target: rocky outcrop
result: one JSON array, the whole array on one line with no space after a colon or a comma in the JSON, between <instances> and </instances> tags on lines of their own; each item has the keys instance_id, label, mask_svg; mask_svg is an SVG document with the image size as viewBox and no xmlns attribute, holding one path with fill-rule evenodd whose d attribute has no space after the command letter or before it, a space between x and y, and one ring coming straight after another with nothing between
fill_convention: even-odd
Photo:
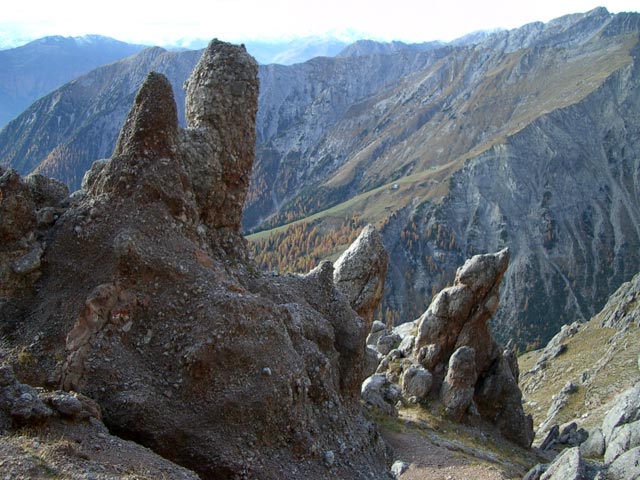
<instances>
[{"instance_id":1,"label":"rocky outcrop","mask_svg":"<svg viewBox=\"0 0 640 480\"><path fill-rule=\"evenodd\" d=\"M292 66L268 65L261 67L260 107L257 119L257 157L244 217L246 229L264 228L321 211L362 194L385 208L371 209L392 259L386 282L385 307L392 318L413 319L425 311L433 294L452 282L456 269L471 255L510 247L512 256L503 291L502 306L494 316L495 332L501 342L518 337L519 347L546 342L564 324L591 317L618 286L640 270L637 187L637 146L632 133L638 124L637 36L640 15L631 13L611 14L598 8L591 12L565 16L547 24L537 23L507 32L496 32L474 45L450 45L428 51L405 49L398 53L316 59ZM100 69L43 98L0 133L0 160L25 174L36 168L77 188L92 160L110 156L135 91L148 70L162 71L171 79L176 97L199 55L192 52L167 52L157 48ZM179 104L179 119L185 118Z\"/></svg>"},{"instance_id":2,"label":"rocky outcrop","mask_svg":"<svg viewBox=\"0 0 640 480\"><path fill-rule=\"evenodd\" d=\"M49 478L53 477L106 479L120 477L125 471L127 475L160 478L167 476L171 478L188 480L200 478L194 473L174 464L137 444L112 436L102 422L100 407L92 400L80 394L61 391L48 391L20 383L9 365L1 365L0 370L0 452L2 456L1 471L5 478Z\"/></svg>"},{"instance_id":3,"label":"rocky outcrop","mask_svg":"<svg viewBox=\"0 0 640 480\"><path fill-rule=\"evenodd\" d=\"M273 276L259 273L250 259L239 231L241 209L249 180L254 142L253 132L257 103L257 66L244 49L213 40L205 52L187 86L187 130L179 130L169 82L159 74L150 74L138 93L112 158L95 163L83 182L85 188L48 231L38 288L21 300L11 296L12 309L0 306L0 319L15 318L10 334L16 346L24 347L23 361L12 356L17 375L37 385L47 384L81 392L99 403L110 431L143 444L166 457L197 472L203 478L385 478L388 474L386 449L372 424L362 418L359 401L366 356L364 322L334 285L334 267L327 261L305 275Z\"/></svg>"},{"instance_id":4,"label":"rocky outcrop","mask_svg":"<svg viewBox=\"0 0 640 480\"><path fill-rule=\"evenodd\" d=\"M607 328L614 328L618 330L624 330L630 326L640 326L640 274L637 274L628 282L623 283L609 299L599 314L601 318L601 326Z\"/></svg>"},{"instance_id":5,"label":"rocky outcrop","mask_svg":"<svg viewBox=\"0 0 640 480\"><path fill-rule=\"evenodd\" d=\"M561 453L548 465L538 465L529 472L526 478L537 478L551 480L561 480L571 478L586 480L605 478L609 480L622 480L640 478L640 408L640 385L636 385L616 397L600 428L592 430L588 439L582 439L581 445L566 449ZM576 424L572 422L573 430L576 431Z\"/></svg>"},{"instance_id":6,"label":"rocky outcrop","mask_svg":"<svg viewBox=\"0 0 640 480\"><path fill-rule=\"evenodd\" d=\"M353 243L337 260L334 267L334 282L336 286L348 299L352 307L366 322L365 330L370 332L373 321L374 313L383 297L386 272L389 258L380 235L372 225L367 225Z\"/></svg>"},{"instance_id":7,"label":"rocky outcrop","mask_svg":"<svg viewBox=\"0 0 640 480\"><path fill-rule=\"evenodd\" d=\"M46 231L57 220L64 210L68 190L66 186L60 182L35 174L22 179L14 169L5 171L0 168L0 217L2 221L0 227L0 306L4 305L12 298L28 295L34 283L41 276L42 258L44 248Z\"/></svg>"},{"instance_id":8,"label":"rocky outcrop","mask_svg":"<svg viewBox=\"0 0 640 480\"><path fill-rule=\"evenodd\" d=\"M402 347L391 351L382 361L378 370L392 376L399 374L394 370L400 368L400 374L409 375L409 385L417 364L431 375L431 380L426 393L418 395L412 390L414 400L427 403L437 400L441 402L447 414L457 421L471 415L478 415L496 425L506 438L528 448L533 440L532 419L524 414L522 406L522 395L517 380L519 371L514 352L509 348L502 350L491 335L488 323L498 307L500 283L509 264L509 251L505 249L495 254L478 255L471 258L457 271L454 284L438 293L427 310L417 321L416 335L411 335L411 329L401 328L402 338L398 334L398 342L405 346L413 344L413 350Z\"/></svg>"},{"instance_id":9,"label":"rocky outcrop","mask_svg":"<svg viewBox=\"0 0 640 480\"><path fill-rule=\"evenodd\" d=\"M599 425L610 411L611 403L616 396L640 381L640 373L637 363L638 354L636 348L640 332L637 321L639 311L637 274L631 282L625 282L610 298L603 309L586 323L575 323L563 326L544 349L526 354L521 364L527 365L520 378L520 384L527 401L527 407L533 413L537 427L537 442L541 441L551 429L575 422L593 433L599 430ZM604 450L598 441L588 448L596 451ZM602 437L602 430L596 436Z\"/></svg>"}]
</instances>

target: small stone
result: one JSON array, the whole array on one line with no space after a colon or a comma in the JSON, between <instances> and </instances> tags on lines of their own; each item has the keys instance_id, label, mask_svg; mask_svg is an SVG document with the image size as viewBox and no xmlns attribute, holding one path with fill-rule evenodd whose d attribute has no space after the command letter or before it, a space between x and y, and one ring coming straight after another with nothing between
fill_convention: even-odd
<instances>
[{"instance_id":1,"label":"small stone","mask_svg":"<svg viewBox=\"0 0 640 480\"><path fill-rule=\"evenodd\" d=\"M50 395L45 399L56 411L65 416L74 417L78 417L81 413L83 409L82 403L74 396L70 394L61 392L57 392Z\"/></svg>"},{"instance_id":2,"label":"small stone","mask_svg":"<svg viewBox=\"0 0 640 480\"><path fill-rule=\"evenodd\" d=\"M40 243L36 243L28 253L15 262L12 266L14 272L20 275L25 275L33 272L39 269L41 265L41 258L44 251Z\"/></svg>"},{"instance_id":3,"label":"small stone","mask_svg":"<svg viewBox=\"0 0 640 480\"><path fill-rule=\"evenodd\" d=\"M324 463L327 467L331 467L334 464L335 460L335 455L333 451L331 450L327 450L326 452L325 450L323 457Z\"/></svg>"},{"instance_id":4,"label":"small stone","mask_svg":"<svg viewBox=\"0 0 640 480\"><path fill-rule=\"evenodd\" d=\"M393 464L391 468L391 472L394 477L398 478L409 468L409 464L405 462L400 460L396 460Z\"/></svg>"}]
</instances>

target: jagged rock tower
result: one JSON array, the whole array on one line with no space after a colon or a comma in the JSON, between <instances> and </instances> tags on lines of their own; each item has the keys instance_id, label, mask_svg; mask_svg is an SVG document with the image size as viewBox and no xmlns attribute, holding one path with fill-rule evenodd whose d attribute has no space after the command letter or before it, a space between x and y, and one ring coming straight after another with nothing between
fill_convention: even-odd
<instances>
[{"instance_id":1,"label":"jagged rock tower","mask_svg":"<svg viewBox=\"0 0 640 480\"><path fill-rule=\"evenodd\" d=\"M326 262L307 275L277 277L260 275L249 258L239 228L253 157L258 87L256 62L241 48L214 40L207 48L187 85L187 130L178 129L175 105L168 80L152 72L138 93L111 159L96 162L85 178L82 191L59 207L59 217L36 229L36 221L20 226L20 236L40 240L40 252L27 286L18 297L8 288L0 301L0 322L16 347L23 347L28 362L10 356L19 379L30 383L76 390L96 400L103 409L105 422L117 434L139 442L208 478L387 478L386 449L373 426L360 415L359 394L365 355L365 324L333 284L333 266ZM12 262L28 254L24 245L11 256ZM13 181L11 191L28 197L28 193Z\"/></svg>"}]
</instances>

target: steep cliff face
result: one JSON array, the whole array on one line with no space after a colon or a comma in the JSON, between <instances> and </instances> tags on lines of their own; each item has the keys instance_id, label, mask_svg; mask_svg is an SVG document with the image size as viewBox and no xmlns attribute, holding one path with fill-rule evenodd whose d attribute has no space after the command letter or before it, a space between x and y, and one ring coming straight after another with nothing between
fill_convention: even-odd
<instances>
[{"instance_id":1,"label":"steep cliff face","mask_svg":"<svg viewBox=\"0 0 640 480\"><path fill-rule=\"evenodd\" d=\"M245 227L250 229L262 223L262 228L277 225L321 211L356 195L411 175L451 165L476 156L549 112L573 104L592 92L612 73L630 62L629 50L637 42L638 16L613 16L604 10L598 9L586 14L573 15L545 24L533 24L508 32L498 32L477 45L442 48L423 53L406 50L391 55L325 60L322 70L328 77L308 76L301 83L294 70L281 70L277 83L267 76L260 109L258 158L246 210ZM341 64L350 59L348 75L342 74ZM312 65L306 65L299 70L311 71Z\"/></svg>"},{"instance_id":2,"label":"steep cliff face","mask_svg":"<svg viewBox=\"0 0 640 480\"><path fill-rule=\"evenodd\" d=\"M359 401L365 352L365 324L334 285L332 263L325 262L308 274L284 277L259 274L250 259L240 231L240 217L253 157L258 89L256 62L241 48L213 40L204 53L188 82L186 113L189 128L180 130L170 82L160 73L149 74L134 101L112 158L95 162L85 178L82 192L74 195L60 217L45 232L35 289L24 292L0 291L0 323L13 348L8 356L21 380L79 391L96 400L103 409L105 423L117 434L146 445L162 455L197 472L203 478L388 478L386 450L373 425L361 416ZM13 171L6 199L28 194ZM25 238L36 237L30 225L15 226Z\"/></svg>"},{"instance_id":3,"label":"steep cliff face","mask_svg":"<svg viewBox=\"0 0 640 480\"><path fill-rule=\"evenodd\" d=\"M263 208L279 208L275 223L337 205L313 217L312 222L355 213L367 221L386 217L382 233L391 257L384 308L395 322L417 318L435 293L452 281L455 269L473 254L510 247L513 257L505 279L504 300L493 324L500 340L516 337L521 344L547 340L563 323L589 318L622 281L629 279L638 267L638 146L634 133L638 127L638 14L611 15L599 8L591 12L562 18L547 24L532 24L513 31L496 33L474 48L460 49L404 79L396 86L368 99L351 111L311 149L299 157L321 170L315 159L335 158L350 152L322 182L308 182L307 171L293 170L301 192L288 202L261 202ZM283 181L276 183L281 190L292 184ZM340 203L346 194L351 200Z\"/></svg>"},{"instance_id":4,"label":"steep cliff face","mask_svg":"<svg viewBox=\"0 0 640 480\"><path fill-rule=\"evenodd\" d=\"M418 228L437 236L421 242L412 258L440 258L443 266L454 264L473 253L509 246L512 252L512 262L506 274L502 305L494 323L502 338L516 336L524 340L546 339L563 324L579 319L587 320L603 305L610 292L640 269L640 206L638 197L640 174L640 144L637 139L640 101L638 50L636 46L631 52L633 63L619 70L590 95L578 103L545 115L499 145L470 160L451 179L449 193L439 205L426 204L413 215ZM425 287L429 286L428 264L424 263L417 269ZM406 259L396 251L394 256Z\"/></svg>"}]
</instances>

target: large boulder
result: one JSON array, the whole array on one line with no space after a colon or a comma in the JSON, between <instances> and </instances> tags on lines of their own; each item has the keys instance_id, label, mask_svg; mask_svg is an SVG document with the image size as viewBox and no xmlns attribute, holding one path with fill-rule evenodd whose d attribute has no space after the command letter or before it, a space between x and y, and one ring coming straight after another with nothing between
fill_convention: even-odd
<instances>
[{"instance_id":1,"label":"large boulder","mask_svg":"<svg viewBox=\"0 0 640 480\"><path fill-rule=\"evenodd\" d=\"M430 391L433 383L433 377L431 373L420 365L412 365L402 373L402 392L405 397L408 398L414 397L419 400L426 398Z\"/></svg>"},{"instance_id":2,"label":"large boulder","mask_svg":"<svg viewBox=\"0 0 640 480\"><path fill-rule=\"evenodd\" d=\"M385 280L389 256L382 242L382 238L373 225L367 225L352 244L339 258L335 263L334 280L336 286L348 299L352 307L366 322L367 332L371 329L375 312L383 296Z\"/></svg>"},{"instance_id":3,"label":"large boulder","mask_svg":"<svg viewBox=\"0 0 640 480\"><path fill-rule=\"evenodd\" d=\"M627 451L633 448L640 446L640 421L635 421L614 428L609 439L604 457L605 463L610 463Z\"/></svg>"},{"instance_id":4,"label":"large boulder","mask_svg":"<svg viewBox=\"0 0 640 480\"><path fill-rule=\"evenodd\" d=\"M474 256L458 269L453 286L446 288L439 293L419 320L412 355L425 368L434 374L434 388L440 388L440 398L450 414L460 420L473 401L480 416L495 423L506 437L525 447L529 447L533 439L532 419L525 414L522 407L522 394L518 384L519 371L515 354L511 348L501 349L492 336L488 323L499 305L499 286L509 263L509 252L506 248L498 253Z\"/></svg>"},{"instance_id":5,"label":"large boulder","mask_svg":"<svg viewBox=\"0 0 640 480\"><path fill-rule=\"evenodd\" d=\"M388 473L387 449L372 424L362 417L359 397L365 369L365 323L333 283L334 268L326 262L306 275L271 276L257 272L238 228L253 157L258 86L256 62L241 48L214 40L206 49L187 86L187 130L178 129L171 87L162 75L150 74L138 93L112 158L95 163L84 179L84 188L48 232L39 287L23 299L12 298L11 309L0 307L0 323L14 325L9 335L20 356L12 357L17 374L35 384L77 391L99 402L110 431L139 442L206 478L384 478Z\"/></svg>"},{"instance_id":6,"label":"large boulder","mask_svg":"<svg viewBox=\"0 0 640 480\"><path fill-rule=\"evenodd\" d=\"M640 420L640 383L624 392L617 397L613 406L605 416L602 425L602 432L607 443L611 440L615 427Z\"/></svg>"},{"instance_id":7,"label":"large boulder","mask_svg":"<svg viewBox=\"0 0 640 480\"><path fill-rule=\"evenodd\" d=\"M564 450L548 467L544 473L540 476L540 480L583 480L584 478L586 468L579 449L578 447L576 447Z\"/></svg>"},{"instance_id":8,"label":"large boulder","mask_svg":"<svg viewBox=\"0 0 640 480\"><path fill-rule=\"evenodd\" d=\"M640 447L636 447L627 451L614 460L609 466L607 470L607 479L614 480L636 480L640 479Z\"/></svg>"},{"instance_id":9,"label":"large boulder","mask_svg":"<svg viewBox=\"0 0 640 480\"><path fill-rule=\"evenodd\" d=\"M461 420L464 415L471 404L473 400L475 383L477 379L477 375L475 357L475 350L467 346L463 346L456 350L449 360L447 374L442 386L441 398L446 410L447 415L457 420Z\"/></svg>"}]
</instances>

